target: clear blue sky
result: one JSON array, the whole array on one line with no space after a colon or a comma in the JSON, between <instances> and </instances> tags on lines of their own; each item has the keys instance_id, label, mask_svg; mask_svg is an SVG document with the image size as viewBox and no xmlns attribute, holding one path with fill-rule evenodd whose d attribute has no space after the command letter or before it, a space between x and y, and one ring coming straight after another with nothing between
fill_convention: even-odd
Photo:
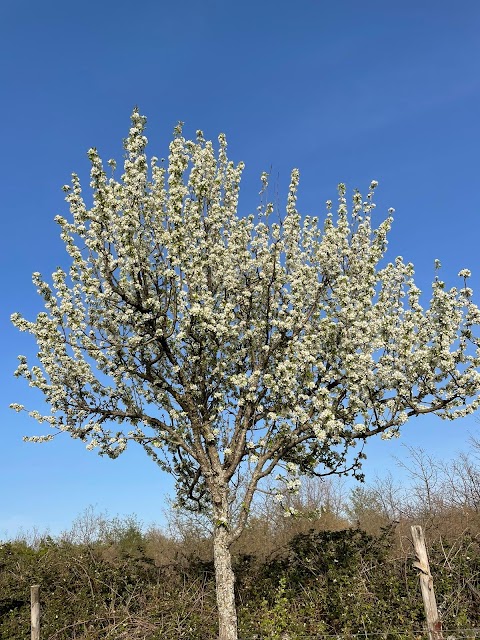
<instances>
[{"instance_id":1,"label":"clear blue sky","mask_svg":"<svg viewBox=\"0 0 480 640\"><path fill-rule=\"evenodd\" d=\"M1 143L0 166L1 247L0 492L0 537L35 526L56 532L66 527L88 504L117 515L135 513L145 522L161 522L164 499L172 484L139 449L132 448L116 462L100 458L67 436L45 445L23 444L20 436L39 432L35 422L8 409L10 401L42 410L41 397L13 378L17 354L36 352L31 339L10 327L9 315L16 310L33 319L42 306L30 279L33 270L48 275L66 259L53 217L68 212L60 188L75 170L87 179L86 149L96 145L103 157L122 157L121 141L129 129L129 114L135 104L149 119L150 154L165 156L171 132L177 120L184 120L188 135L201 127L208 138L226 132L232 159L246 161L242 206L245 214L255 210L260 172L272 168L284 193L292 166L301 169L300 209L306 213L322 213L324 200L335 197L337 182L365 189L372 178L379 181L377 219L391 206L397 211L390 242L391 257L400 254L415 263L419 287L428 291L435 257L442 261L444 277L450 285L459 284L456 274L465 266L473 271L472 288L480 291L479 239L480 59L480 4L472 0L455 4L442 0L392 2L249 0L163 2L158 0L81 2L3 0L0 12ZM428 448L433 455L447 458L467 446L468 434L480 432L475 416L452 424L429 417L406 426L401 441ZM402 453L398 443L369 441L366 478L394 465L390 455Z\"/></svg>"}]
</instances>

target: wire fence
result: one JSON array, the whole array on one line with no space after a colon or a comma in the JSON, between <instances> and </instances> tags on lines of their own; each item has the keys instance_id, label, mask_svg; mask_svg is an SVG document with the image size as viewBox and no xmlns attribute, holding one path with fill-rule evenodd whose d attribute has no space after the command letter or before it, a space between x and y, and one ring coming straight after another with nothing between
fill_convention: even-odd
<instances>
[{"instance_id":1,"label":"wire fence","mask_svg":"<svg viewBox=\"0 0 480 640\"><path fill-rule=\"evenodd\" d=\"M354 633L342 634L327 634L323 633L315 634L289 634L288 632L272 635L252 634L254 635L239 635L239 640L429 640L430 636L426 629L419 629L397 630L392 629L388 631L381 631L371 632L363 631ZM445 640L480 640L480 628L468 628L466 629L442 630L441 637Z\"/></svg>"}]
</instances>

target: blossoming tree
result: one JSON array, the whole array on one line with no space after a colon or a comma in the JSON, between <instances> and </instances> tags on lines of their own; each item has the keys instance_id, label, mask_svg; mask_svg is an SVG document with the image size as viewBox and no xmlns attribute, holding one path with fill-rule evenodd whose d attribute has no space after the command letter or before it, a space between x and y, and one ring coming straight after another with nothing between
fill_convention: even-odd
<instances>
[{"instance_id":1,"label":"blossoming tree","mask_svg":"<svg viewBox=\"0 0 480 640\"><path fill-rule=\"evenodd\" d=\"M294 492L301 474L351 472L361 476L362 445L369 436L394 437L409 418L432 412L449 419L472 412L478 405L480 353L474 331L480 323L480 313L467 286L468 269L461 272L461 289L447 289L436 276L428 309L422 308L411 264L383 262L393 212L376 228L372 227L374 181L365 199L357 191L349 208L344 185L340 185L335 216L329 201L322 226L315 217L301 217L295 206L299 172L292 172L285 212L281 216L266 199L268 175L262 174L262 203L255 215L240 217L237 212L242 163L236 166L227 159L225 136L219 136L218 153L199 131L195 142L184 139L179 125L171 142L167 166L146 157L145 119L135 110L128 138L123 176L117 181L113 160L109 177L96 150L90 148L92 207L84 203L79 178L74 173L71 186L64 187L72 218L56 217L72 263L68 274L57 268L51 287L37 272L32 276L46 307L33 323L14 313L14 325L36 336L40 366L30 366L22 355L16 373L44 393L52 415L30 414L51 427L49 434L25 439L43 442L64 431L114 459L136 441L161 468L176 477L178 501L182 506L207 513L212 522L220 640L238 638L230 547L243 531L257 487L272 472Z\"/></svg>"}]
</instances>

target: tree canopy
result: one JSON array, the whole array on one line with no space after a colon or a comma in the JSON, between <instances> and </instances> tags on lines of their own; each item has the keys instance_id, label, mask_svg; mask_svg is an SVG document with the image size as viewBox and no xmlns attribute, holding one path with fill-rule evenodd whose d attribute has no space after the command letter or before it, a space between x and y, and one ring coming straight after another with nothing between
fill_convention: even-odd
<instances>
[{"instance_id":1,"label":"tree canopy","mask_svg":"<svg viewBox=\"0 0 480 640\"><path fill-rule=\"evenodd\" d=\"M79 177L73 173L71 185L64 187L72 218L56 217L72 263L68 274L57 268L50 286L38 272L32 276L46 307L32 322L14 313L13 324L37 338L39 365L30 366L22 355L16 372L44 394L52 410L51 415L30 414L54 430L29 440L47 440L64 431L102 453L117 458L131 441L139 443L160 467L176 476L179 504L209 513L218 543L225 552L242 531L258 484L275 471L289 491L297 491L300 474L343 472L348 468L361 477L362 445L369 436L395 437L407 419L431 412L450 419L472 412L478 405L480 350L474 331L480 323L480 312L467 285L468 269L460 271L461 287L448 289L437 274L428 307L422 307L412 265L399 257L388 264L384 258L394 210L376 228L373 224L375 180L364 197L355 190L349 206L345 184L339 184L337 205L328 200L323 225L317 217L301 216L296 207L299 172L293 169L284 213L268 200L268 174L262 174L261 204L253 215L238 215L238 197L243 164L229 161L225 135L218 137L218 150L198 131L195 141L184 139L181 125L176 127L167 162L146 156L145 118L134 110L122 176L117 180L113 159L106 170L96 149L90 149L92 206L85 204ZM225 555L216 559L218 598L233 598L233 575L228 590L219 574ZM220 638L235 638L232 618L220 622Z\"/></svg>"}]
</instances>

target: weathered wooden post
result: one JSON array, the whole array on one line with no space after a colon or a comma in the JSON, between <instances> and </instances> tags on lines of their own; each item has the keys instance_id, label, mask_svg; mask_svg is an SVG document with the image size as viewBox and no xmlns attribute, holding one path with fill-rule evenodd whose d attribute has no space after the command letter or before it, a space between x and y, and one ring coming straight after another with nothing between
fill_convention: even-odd
<instances>
[{"instance_id":1,"label":"weathered wooden post","mask_svg":"<svg viewBox=\"0 0 480 640\"><path fill-rule=\"evenodd\" d=\"M438 613L433 584L433 578L431 574L423 531L421 526L416 525L411 527L412 537L417 559L413 564L419 571L420 583L426 618L429 640L443 640L443 636L441 622Z\"/></svg>"},{"instance_id":2,"label":"weathered wooden post","mask_svg":"<svg viewBox=\"0 0 480 640\"><path fill-rule=\"evenodd\" d=\"M39 600L40 586L38 585L32 585L31 588L31 640L40 640L40 598Z\"/></svg>"}]
</instances>

